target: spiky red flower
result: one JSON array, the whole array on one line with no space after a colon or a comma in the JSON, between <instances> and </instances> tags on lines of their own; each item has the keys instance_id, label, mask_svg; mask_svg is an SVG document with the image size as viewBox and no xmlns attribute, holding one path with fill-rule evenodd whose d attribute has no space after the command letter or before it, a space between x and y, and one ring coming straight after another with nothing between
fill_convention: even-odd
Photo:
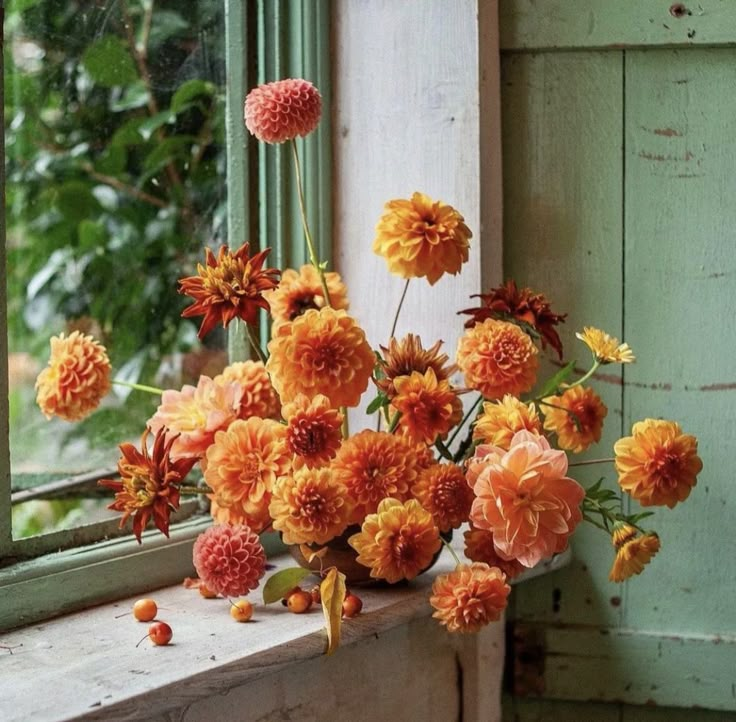
<instances>
[{"instance_id":1,"label":"spiky red flower","mask_svg":"<svg viewBox=\"0 0 736 722\"><path fill-rule=\"evenodd\" d=\"M269 311L269 304L261 294L277 287L280 271L274 268L262 268L270 249L265 249L250 257L249 243L245 243L234 253L226 246L221 246L217 258L209 248L205 249L206 265L197 264L197 275L181 279L179 292L193 298L195 302L184 310L182 317L205 315L197 335L201 340L221 321L224 328L234 319L239 317L246 323L255 324L259 307Z\"/></svg>"},{"instance_id":2,"label":"spiky red flower","mask_svg":"<svg viewBox=\"0 0 736 722\"><path fill-rule=\"evenodd\" d=\"M466 329L489 318L522 322L533 329L540 335L543 348L548 344L556 351L561 359L563 354L562 343L554 326L563 322L568 314L557 314L552 311L549 303L543 294L534 292L528 288L518 289L514 280L508 280L506 284L492 289L486 294L475 294L472 298L479 297L482 303L480 307L460 311L459 313L472 316L465 323Z\"/></svg>"},{"instance_id":3,"label":"spiky red flower","mask_svg":"<svg viewBox=\"0 0 736 722\"><path fill-rule=\"evenodd\" d=\"M151 430L146 429L141 438L141 452L128 442L119 446L122 456L118 463L119 480L102 479L97 484L115 490L115 501L107 508L124 513L119 526L124 525L130 516L134 518L133 531L140 544L142 532L151 516L156 527L168 537L170 512L178 509L180 496L178 488L196 462L197 458L181 458L175 461L171 459L171 448L177 437L172 435L167 439L165 427L156 433L152 450L148 451L147 440Z\"/></svg>"}]
</instances>

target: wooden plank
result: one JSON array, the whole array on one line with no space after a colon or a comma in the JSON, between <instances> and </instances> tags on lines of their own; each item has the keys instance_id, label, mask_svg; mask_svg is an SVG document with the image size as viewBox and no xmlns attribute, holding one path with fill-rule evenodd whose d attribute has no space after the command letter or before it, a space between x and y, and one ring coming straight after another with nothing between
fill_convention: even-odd
<instances>
[{"instance_id":1,"label":"wooden plank","mask_svg":"<svg viewBox=\"0 0 736 722\"><path fill-rule=\"evenodd\" d=\"M556 311L570 313L561 333L568 357L587 367L590 354L573 336L584 325L593 325L621 335L622 164L621 160L623 83L621 53L561 53L538 55L512 55L503 57L502 72L504 147L504 275L547 295ZM600 531L587 525L576 532L574 561L568 569L528 584L515 595L515 615L520 620L614 625L620 619L620 591L606 580L612 557L609 543ZM595 385L609 409L603 439L587 456L610 456L612 443L621 435L620 369L606 369L607 382ZM612 469L588 467L585 474L575 470L572 476L586 484L605 473L612 480ZM543 368L549 374L556 368L548 363Z\"/></svg>"},{"instance_id":2,"label":"wooden plank","mask_svg":"<svg viewBox=\"0 0 736 722\"><path fill-rule=\"evenodd\" d=\"M500 9L501 49L510 51L549 49L575 49L674 46L732 45L736 40L736 5L730 0L687 0L683 2L668 0L551 0L501 0Z\"/></svg>"},{"instance_id":3,"label":"wooden plank","mask_svg":"<svg viewBox=\"0 0 736 722\"><path fill-rule=\"evenodd\" d=\"M629 583L624 607L626 623L653 630L708 634L733 633L736 560L733 555L733 450L736 446L736 370L733 361L736 344L736 243L734 239L736 180L733 171L736 161L736 49L628 52L626 60L626 230L625 319L626 337L638 355L637 363L625 371L625 427L644 417L675 419L699 438L704 470L690 498L671 512L663 508L652 523L661 532L663 549L646 573ZM736 668L736 653L733 649L728 668Z\"/></svg>"}]
</instances>

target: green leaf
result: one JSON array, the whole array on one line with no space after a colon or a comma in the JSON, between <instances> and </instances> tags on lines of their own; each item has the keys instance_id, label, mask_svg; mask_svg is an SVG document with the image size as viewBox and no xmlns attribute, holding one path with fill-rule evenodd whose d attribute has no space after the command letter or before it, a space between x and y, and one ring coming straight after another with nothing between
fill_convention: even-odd
<instances>
[{"instance_id":1,"label":"green leaf","mask_svg":"<svg viewBox=\"0 0 736 722\"><path fill-rule=\"evenodd\" d=\"M168 111L162 111L140 123L137 129L144 141L148 141L159 128L168 123L172 122L176 118Z\"/></svg>"},{"instance_id":2,"label":"green leaf","mask_svg":"<svg viewBox=\"0 0 736 722\"><path fill-rule=\"evenodd\" d=\"M103 224L88 219L84 219L79 223L78 230L78 235L80 248L86 251L104 247L107 241L108 235L106 230Z\"/></svg>"},{"instance_id":3,"label":"green leaf","mask_svg":"<svg viewBox=\"0 0 736 722\"><path fill-rule=\"evenodd\" d=\"M557 391L561 384L567 380L573 372L576 361L571 361L563 367L546 382L542 389L537 395L538 398L543 398L553 394Z\"/></svg>"},{"instance_id":4,"label":"green leaf","mask_svg":"<svg viewBox=\"0 0 736 722\"><path fill-rule=\"evenodd\" d=\"M285 594L298 585L307 576L312 572L299 566L282 570L273 574L266 582L263 589L263 598L264 604L271 604L283 598Z\"/></svg>"},{"instance_id":5,"label":"green leaf","mask_svg":"<svg viewBox=\"0 0 736 722\"><path fill-rule=\"evenodd\" d=\"M186 82L177 89L172 98L170 108L172 113L177 114L191 105L192 101L196 98L203 95L212 96L215 91L215 85L209 82L198 79L194 79Z\"/></svg>"},{"instance_id":6,"label":"green leaf","mask_svg":"<svg viewBox=\"0 0 736 722\"><path fill-rule=\"evenodd\" d=\"M326 654L330 655L339 647L340 639L342 612L342 607L347 592L346 587L346 576L332 566L320 586L320 593L322 606L325 619L328 642Z\"/></svg>"},{"instance_id":7,"label":"green leaf","mask_svg":"<svg viewBox=\"0 0 736 722\"><path fill-rule=\"evenodd\" d=\"M34 6L39 4L42 0L12 0L8 5L8 14L16 13L20 13Z\"/></svg>"},{"instance_id":8,"label":"green leaf","mask_svg":"<svg viewBox=\"0 0 736 722\"><path fill-rule=\"evenodd\" d=\"M89 46L82 56L82 64L95 82L106 87L122 86L132 83L138 79L134 62L128 49L120 39L112 35L108 35Z\"/></svg>"},{"instance_id":9,"label":"green leaf","mask_svg":"<svg viewBox=\"0 0 736 722\"><path fill-rule=\"evenodd\" d=\"M110 107L113 112L122 112L145 106L149 101L150 96L145 84L141 79L126 87L120 99L111 102Z\"/></svg>"},{"instance_id":10,"label":"green leaf","mask_svg":"<svg viewBox=\"0 0 736 722\"><path fill-rule=\"evenodd\" d=\"M188 148L195 140L194 136L184 135L180 135L167 138L162 142L156 145L155 149L145 158L143 166L150 176L181 153L183 149Z\"/></svg>"},{"instance_id":11,"label":"green leaf","mask_svg":"<svg viewBox=\"0 0 736 722\"><path fill-rule=\"evenodd\" d=\"M384 406L388 404L388 398L383 392L379 392L377 396L373 399L366 409L366 413L370 414L375 412Z\"/></svg>"},{"instance_id":12,"label":"green leaf","mask_svg":"<svg viewBox=\"0 0 736 722\"><path fill-rule=\"evenodd\" d=\"M97 160L95 169L102 174L116 176L122 173L125 169L127 161L127 153L124 147L120 145L109 145L103 152Z\"/></svg>"},{"instance_id":13,"label":"green leaf","mask_svg":"<svg viewBox=\"0 0 736 722\"><path fill-rule=\"evenodd\" d=\"M148 44L150 48L155 48L159 45L180 32L185 30L189 27L189 23L179 13L169 10L156 10L153 15L149 40Z\"/></svg>"}]
</instances>

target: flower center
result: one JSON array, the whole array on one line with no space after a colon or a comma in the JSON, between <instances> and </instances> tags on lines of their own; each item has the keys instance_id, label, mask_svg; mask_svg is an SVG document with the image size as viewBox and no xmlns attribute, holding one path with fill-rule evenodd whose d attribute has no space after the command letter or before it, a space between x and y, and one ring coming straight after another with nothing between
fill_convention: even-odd
<instances>
[{"instance_id":1,"label":"flower center","mask_svg":"<svg viewBox=\"0 0 736 722\"><path fill-rule=\"evenodd\" d=\"M646 462L646 469L649 474L657 477L657 482L665 485L676 484L680 473L680 460L679 456L666 450L662 450L651 459Z\"/></svg>"},{"instance_id":2,"label":"flower center","mask_svg":"<svg viewBox=\"0 0 736 722\"><path fill-rule=\"evenodd\" d=\"M318 303L315 294L310 293L293 298L290 303L287 313L289 320L292 321L296 318L302 315L308 310L313 309L318 310L322 307Z\"/></svg>"},{"instance_id":3,"label":"flower center","mask_svg":"<svg viewBox=\"0 0 736 722\"><path fill-rule=\"evenodd\" d=\"M292 452L302 456L308 456L324 450L327 435L324 425L317 421L305 420L300 420L296 426L290 428L288 432L288 441Z\"/></svg>"}]
</instances>

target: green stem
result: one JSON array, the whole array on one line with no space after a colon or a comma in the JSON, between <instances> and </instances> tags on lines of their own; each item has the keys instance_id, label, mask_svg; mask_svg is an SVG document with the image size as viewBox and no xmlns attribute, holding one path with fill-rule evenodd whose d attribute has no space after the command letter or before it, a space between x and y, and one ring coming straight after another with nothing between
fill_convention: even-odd
<instances>
[{"instance_id":1,"label":"green stem","mask_svg":"<svg viewBox=\"0 0 736 722\"><path fill-rule=\"evenodd\" d=\"M483 400L483 396L480 394L476 400L465 415L451 436L447 443L448 448L452 446L452 444L462 428Z\"/></svg>"},{"instance_id":2,"label":"green stem","mask_svg":"<svg viewBox=\"0 0 736 722\"><path fill-rule=\"evenodd\" d=\"M591 377L597 370L601 366L600 362L596 359L593 364L590 370L581 377L581 378L570 384L562 384L561 387L568 389L577 386L581 385Z\"/></svg>"},{"instance_id":3,"label":"green stem","mask_svg":"<svg viewBox=\"0 0 736 722\"><path fill-rule=\"evenodd\" d=\"M113 384L130 388L136 390L146 392L152 394L159 395L159 396L163 394L163 390L156 387L141 384L133 383L115 379L111 381Z\"/></svg>"},{"instance_id":4,"label":"green stem","mask_svg":"<svg viewBox=\"0 0 736 722\"><path fill-rule=\"evenodd\" d=\"M192 486L184 485L178 487L179 491L183 494L188 494L195 495L200 494L204 495L213 493L212 489L206 486Z\"/></svg>"},{"instance_id":5,"label":"green stem","mask_svg":"<svg viewBox=\"0 0 736 722\"><path fill-rule=\"evenodd\" d=\"M550 403L545 401L539 400L538 402L541 406L545 406L556 409L561 410L565 412L572 417L578 431L581 431L582 427L582 423L578 415L572 410L559 405Z\"/></svg>"},{"instance_id":6,"label":"green stem","mask_svg":"<svg viewBox=\"0 0 736 722\"><path fill-rule=\"evenodd\" d=\"M311 262L317 271L320 279L326 304L328 306L332 306L324 271L319 261L308 223L306 212L298 151L296 140L292 138L291 143L296 179L298 195L302 224Z\"/></svg>"},{"instance_id":7,"label":"green stem","mask_svg":"<svg viewBox=\"0 0 736 722\"><path fill-rule=\"evenodd\" d=\"M445 547L450 553L454 559L457 564L460 565L461 561L452 547L451 544L440 535L440 538Z\"/></svg>"},{"instance_id":8,"label":"green stem","mask_svg":"<svg viewBox=\"0 0 736 722\"><path fill-rule=\"evenodd\" d=\"M411 279L407 279L405 284L403 290L393 321L389 338L393 338L395 333L400 313L406 296L409 285Z\"/></svg>"},{"instance_id":9,"label":"green stem","mask_svg":"<svg viewBox=\"0 0 736 722\"><path fill-rule=\"evenodd\" d=\"M569 467L582 466L592 465L596 464L605 463L611 463L616 460L613 458L603 458L601 459L597 459L582 461L573 462L568 464Z\"/></svg>"},{"instance_id":10,"label":"green stem","mask_svg":"<svg viewBox=\"0 0 736 722\"><path fill-rule=\"evenodd\" d=\"M392 418L388 429L388 433L393 433L396 429L398 425L401 415L401 411L396 411Z\"/></svg>"},{"instance_id":11,"label":"green stem","mask_svg":"<svg viewBox=\"0 0 736 722\"><path fill-rule=\"evenodd\" d=\"M245 323L246 328L249 341L253 349L261 362L265 364L267 360L267 358L261 346L258 338L253 327L249 324Z\"/></svg>"}]
</instances>

